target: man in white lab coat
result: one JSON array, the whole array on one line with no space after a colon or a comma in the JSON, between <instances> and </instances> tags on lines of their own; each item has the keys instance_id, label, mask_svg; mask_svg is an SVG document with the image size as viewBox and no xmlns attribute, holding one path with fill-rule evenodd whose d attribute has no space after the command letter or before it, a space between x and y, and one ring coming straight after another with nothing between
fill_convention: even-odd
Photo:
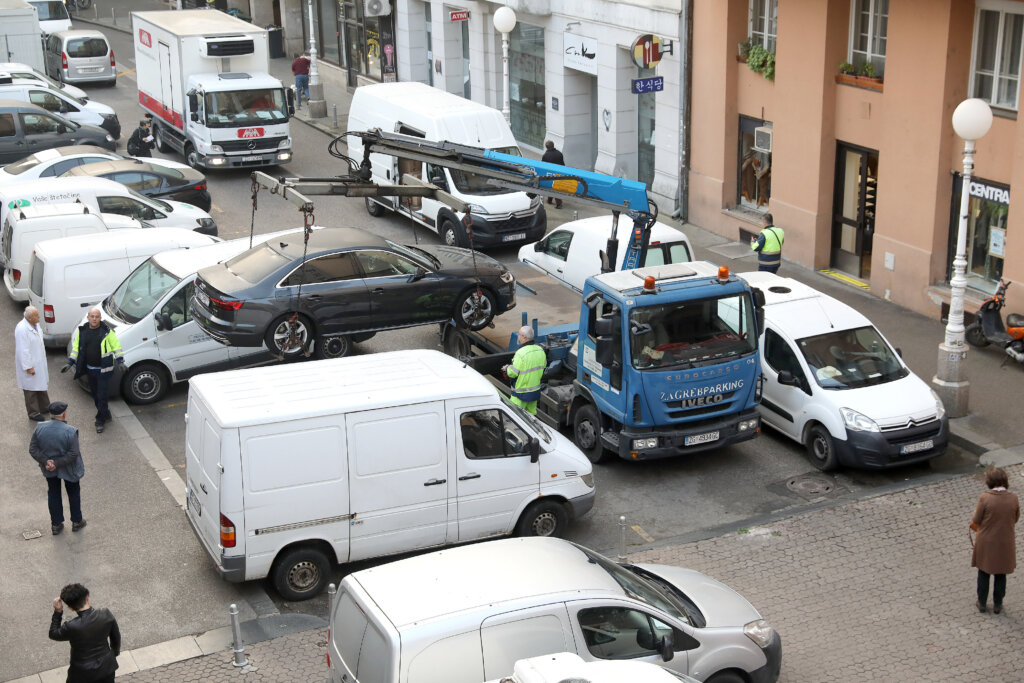
<instances>
[{"instance_id":1,"label":"man in white lab coat","mask_svg":"<svg viewBox=\"0 0 1024 683\"><path fill-rule=\"evenodd\" d=\"M47 391L48 387L48 372L46 354L39 322L40 316L38 310L32 306L27 306L24 312L23 320L18 323L15 330L15 351L17 384L24 392L25 404L29 419L41 422L47 419L46 414L50 401Z\"/></svg>"}]
</instances>

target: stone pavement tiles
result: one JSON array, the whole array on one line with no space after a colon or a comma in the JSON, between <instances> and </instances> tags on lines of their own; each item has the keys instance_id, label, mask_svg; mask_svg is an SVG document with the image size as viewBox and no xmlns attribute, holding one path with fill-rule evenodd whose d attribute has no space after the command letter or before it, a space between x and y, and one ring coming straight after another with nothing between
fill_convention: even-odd
<instances>
[{"instance_id":1,"label":"stone pavement tiles","mask_svg":"<svg viewBox=\"0 0 1024 683\"><path fill-rule=\"evenodd\" d=\"M779 632L784 640L781 681L819 683L834 681L1024 681L1024 568L1009 576L1003 613L979 613L976 607L976 570L970 567L971 548L967 528L979 495L985 490L982 473L808 513L763 526L686 545L655 549L631 555L629 561L674 564L699 570L742 593ZM1024 493L1021 466L1007 468L1011 492ZM1019 549L1022 525L1017 527Z\"/></svg>"}]
</instances>

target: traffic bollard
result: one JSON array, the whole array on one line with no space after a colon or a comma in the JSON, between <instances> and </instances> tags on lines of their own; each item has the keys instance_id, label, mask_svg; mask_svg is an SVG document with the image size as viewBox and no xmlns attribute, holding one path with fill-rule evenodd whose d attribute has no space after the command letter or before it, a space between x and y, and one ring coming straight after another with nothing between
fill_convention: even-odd
<instances>
[{"instance_id":1,"label":"traffic bollard","mask_svg":"<svg viewBox=\"0 0 1024 683\"><path fill-rule=\"evenodd\" d=\"M334 606L336 597L337 589L335 583L330 583L327 589L327 591L329 598L329 609L328 618L330 619L334 612Z\"/></svg>"},{"instance_id":2,"label":"traffic bollard","mask_svg":"<svg viewBox=\"0 0 1024 683\"><path fill-rule=\"evenodd\" d=\"M574 210L573 213L573 221L579 220L578 219L578 210Z\"/></svg>"},{"instance_id":3,"label":"traffic bollard","mask_svg":"<svg viewBox=\"0 0 1024 683\"><path fill-rule=\"evenodd\" d=\"M620 533L620 551L618 557L620 561L626 561L626 517L621 515L619 519Z\"/></svg>"},{"instance_id":4,"label":"traffic bollard","mask_svg":"<svg viewBox=\"0 0 1024 683\"><path fill-rule=\"evenodd\" d=\"M338 128L338 121L337 104L332 104L333 112L333 128Z\"/></svg>"},{"instance_id":5,"label":"traffic bollard","mask_svg":"<svg viewBox=\"0 0 1024 683\"><path fill-rule=\"evenodd\" d=\"M245 667L249 664L245 655L244 648L242 642L239 619L239 612L236 604L230 604L229 609L233 638L234 667Z\"/></svg>"},{"instance_id":6,"label":"traffic bollard","mask_svg":"<svg viewBox=\"0 0 1024 683\"><path fill-rule=\"evenodd\" d=\"M112 23L116 26L116 10L115 8L111 8Z\"/></svg>"}]
</instances>

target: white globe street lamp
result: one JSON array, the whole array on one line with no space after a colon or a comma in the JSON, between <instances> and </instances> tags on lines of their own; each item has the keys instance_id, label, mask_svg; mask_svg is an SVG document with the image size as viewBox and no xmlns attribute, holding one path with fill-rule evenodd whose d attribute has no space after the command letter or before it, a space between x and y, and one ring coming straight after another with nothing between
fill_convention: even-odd
<instances>
[{"instance_id":1,"label":"white globe street lamp","mask_svg":"<svg viewBox=\"0 0 1024 683\"><path fill-rule=\"evenodd\" d=\"M957 135L964 140L963 172L956 251L953 263L953 275L950 281L951 299L944 340L939 346L939 355L936 375L933 379L933 384L944 404L950 417L961 417L968 413L969 382L967 378L964 315L964 298L966 287L966 240L968 225L969 195L974 163L975 142L989 131L993 118L989 105L983 99L973 98L961 102L953 113L952 124Z\"/></svg>"},{"instance_id":2,"label":"white globe street lamp","mask_svg":"<svg viewBox=\"0 0 1024 683\"><path fill-rule=\"evenodd\" d=\"M496 10L493 16L493 25L502 35L503 73L503 84L504 90L502 112L507 122L510 122L510 84L508 54L509 35L515 28L517 21L515 13L512 9L506 6L502 6Z\"/></svg>"}]
</instances>

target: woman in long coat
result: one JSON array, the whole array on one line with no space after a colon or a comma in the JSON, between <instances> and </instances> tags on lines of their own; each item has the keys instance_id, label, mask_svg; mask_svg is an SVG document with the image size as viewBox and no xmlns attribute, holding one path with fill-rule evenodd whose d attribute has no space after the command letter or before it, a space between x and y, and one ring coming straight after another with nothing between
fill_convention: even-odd
<instances>
[{"instance_id":1,"label":"woman in long coat","mask_svg":"<svg viewBox=\"0 0 1024 683\"><path fill-rule=\"evenodd\" d=\"M986 484L990 490L980 496L970 526L977 534L972 557L972 566L978 569L977 588L978 600L977 605L980 612L986 612L990 575L994 576L993 613L1000 614L1006 589L1006 575L1014 571L1016 562L1015 543L1015 525L1019 518L1020 511L1018 497L1007 490L1008 480L1006 472L1000 468L990 468L986 474Z\"/></svg>"}]
</instances>

